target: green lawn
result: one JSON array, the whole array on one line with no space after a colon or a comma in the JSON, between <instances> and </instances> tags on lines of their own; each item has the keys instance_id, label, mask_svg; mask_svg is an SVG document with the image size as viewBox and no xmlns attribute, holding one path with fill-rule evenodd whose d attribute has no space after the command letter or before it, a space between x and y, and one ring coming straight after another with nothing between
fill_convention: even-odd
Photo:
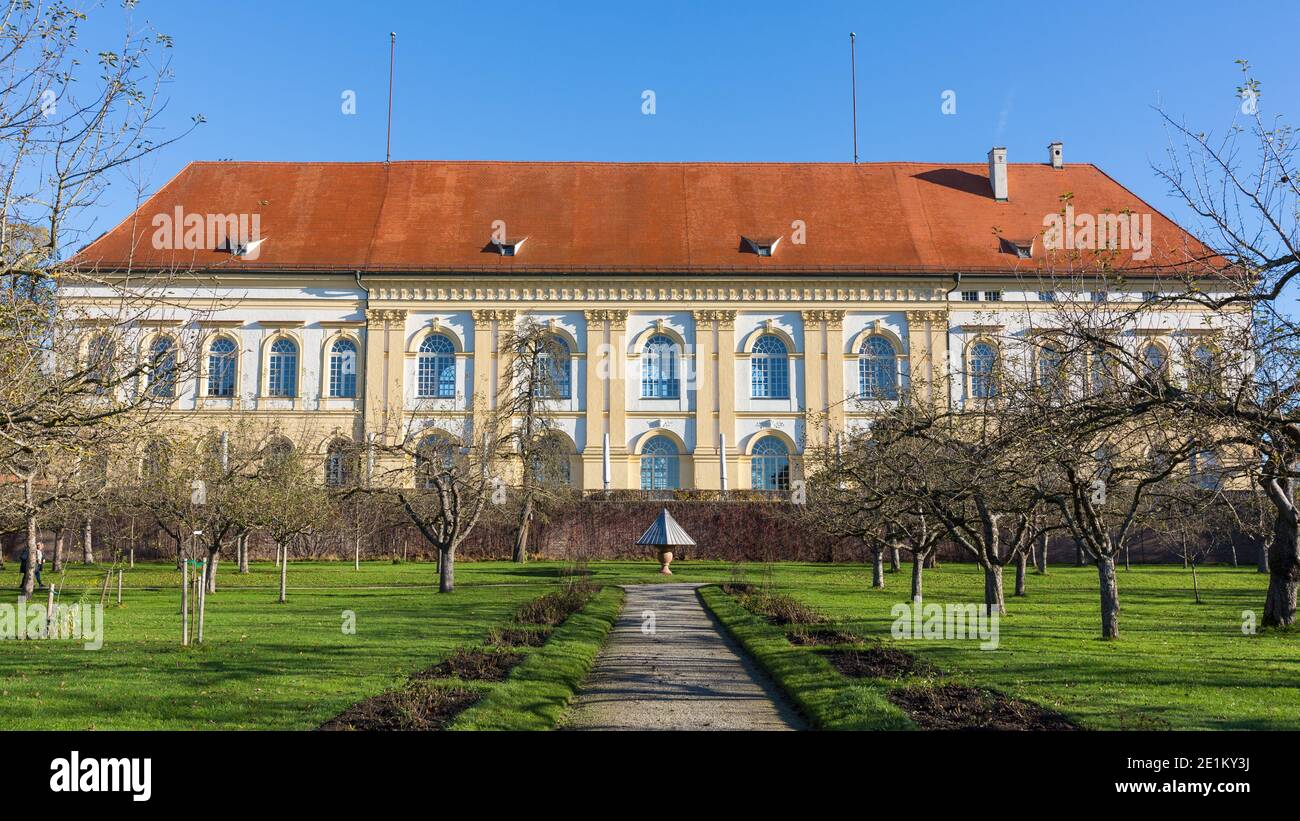
<instances>
[{"instance_id":1,"label":"green lawn","mask_svg":"<svg viewBox=\"0 0 1300 821\"><path fill-rule=\"evenodd\" d=\"M1008 614L1000 622L1000 642L996 650L979 650L977 641L892 640L890 608L908 599L909 571L887 577L886 590L870 590L868 571L854 567L778 566L772 578L775 588L803 600L853 632L882 639L935 664L949 681L989 687L1057 709L1085 727L1103 729L1300 729L1300 630L1243 635L1243 610L1261 611L1266 578L1251 569L1212 568L1199 571L1203 604L1194 603L1189 570L1163 566L1119 570L1122 637L1116 641L1100 640L1096 569L1053 567L1047 576L1029 575L1027 598L1007 597ZM982 595L982 574L974 565L948 565L926 573L926 602L979 602ZM778 668L772 672L792 690L826 701L825 683L804 666L793 666L806 680L794 680ZM890 727L892 720L886 709L870 726ZM845 717L831 710L828 726L843 726ZM868 683L879 690L900 684L878 681ZM793 663L779 654L777 660L788 667ZM813 649L797 648L795 654L814 653Z\"/></svg>"},{"instance_id":2,"label":"green lawn","mask_svg":"<svg viewBox=\"0 0 1300 821\"><path fill-rule=\"evenodd\" d=\"M276 604L277 569L263 563L243 577L226 561L208 606L205 647L180 648L177 573L165 564L142 564L126 572L125 606L106 608L104 647L95 652L61 641L0 641L0 728L119 729L168 728L313 728L360 699L400 685L409 674L439 661L457 647L479 645L490 627L507 623L518 606L564 581L559 563L462 562L457 568L458 590L449 596L436 593L433 564L372 562L355 572L349 563L291 563L289 604ZM1300 728L1300 633L1242 636L1241 611L1261 608L1264 578L1248 569L1202 570L1203 605L1193 604L1188 573L1176 567L1120 571L1122 639L1112 643L1098 637L1095 571L1060 566L1045 577L1031 575L1028 599L1009 598L998 650L981 652L973 642L915 641L902 643L958 681L988 686L1059 709L1086 726L1110 728ZM743 568L747 580L795 594L860 634L889 638L890 607L907 599L907 574L889 575L885 592L869 589L869 568L790 563ZM577 643L536 649L498 697L485 700L461 726L544 726L556 713L555 700L593 645L595 623L584 619L556 632L552 642L568 636ZM658 576L656 563L647 561L592 563L592 579L603 584L672 581L726 582L737 572L729 563L674 562L674 577ZM928 602L978 601L983 585L975 567L948 565L927 573ZM853 682L853 692L833 703L841 726L888 726L869 716L881 705L879 682ZM103 569L72 565L64 581L64 602L89 591L96 599ZM15 601L16 567L7 566L0 576L0 603ZM521 704L534 715L519 720L496 709ZM344 610L356 613L356 635L342 632ZM548 648L556 664L542 663Z\"/></svg>"}]
</instances>

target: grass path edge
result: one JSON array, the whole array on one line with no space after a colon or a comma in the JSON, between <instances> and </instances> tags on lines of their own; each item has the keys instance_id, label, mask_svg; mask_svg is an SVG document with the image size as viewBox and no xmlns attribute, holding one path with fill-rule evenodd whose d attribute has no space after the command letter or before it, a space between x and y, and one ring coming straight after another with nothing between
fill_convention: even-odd
<instances>
[{"instance_id":1,"label":"grass path edge","mask_svg":"<svg viewBox=\"0 0 1300 821\"><path fill-rule=\"evenodd\" d=\"M842 730L909 730L917 727L906 714L886 699L884 688L845 678L817 653L790 644L783 630L752 614L715 584L699 588L700 598L727 631L773 680L814 728Z\"/></svg>"},{"instance_id":2,"label":"grass path edge","mask_svg":"<svg viewBox=\"0 0 1300 821\"><path fill-rule=\"evenodd\" d=\"M459 715L447 729L454 730L538 731L554 729L562 718L570 702L586 678L608 634L616 622L623 605L624 593L621 587L611 585L605 587L580 611L572 615L555 631L544 645L528 655L503 683L490 689L482 700Z\"/></svg>"}]
</instances>

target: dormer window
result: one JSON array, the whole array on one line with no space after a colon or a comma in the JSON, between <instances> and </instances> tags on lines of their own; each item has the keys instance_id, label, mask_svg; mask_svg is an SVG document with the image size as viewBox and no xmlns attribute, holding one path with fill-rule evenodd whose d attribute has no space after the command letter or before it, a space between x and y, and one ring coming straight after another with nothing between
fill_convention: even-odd
<instances>
[{"instance_id":1,"label":"dormer window","mask_svg":"<svg viewBox=\"0 0 1300 821\"><path fill-rule=\"evenodd\" d=\"M742 236L743 250L761 257L769 257L773 255L781 239L780 237L770 238Z\"/></svg>"},{"instance_id":2,"label":"dormer window","mask_svg":"<svg viewBox=\"0 0 1300 821\"><path fill-rule=\"evenodd\" d=\"M1033 239L1010 239L1005 237L1000 239L1003 252L1013 254L1021 259L1032 259Z\"/></svg>"},{"instance_id":3,"label":"dormer window","mask_svg":"<svg viewBox=\"0 0 1300 821\"><path fill-rule=\"evenodd\" d=\"M521 250L524 243L527 239L527 236L518 238L493 239L484 250L493 251L502 256L516 256Z\"/></svg>"}]
</instances>

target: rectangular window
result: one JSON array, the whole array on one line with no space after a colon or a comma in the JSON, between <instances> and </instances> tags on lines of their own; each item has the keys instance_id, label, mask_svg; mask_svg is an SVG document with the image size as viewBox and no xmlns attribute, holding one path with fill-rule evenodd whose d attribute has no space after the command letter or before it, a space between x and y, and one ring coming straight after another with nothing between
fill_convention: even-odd
<instances>
[{"instance_id":1,"label":"rectangular window","mask_svg":"<svg viewBox=\"0 0 1300 821\"><path fill-rule=\"evenodd\" d=\"M1002 301L1002 293L1000 290L984 291L984 301Z\"/></svg>"},{"instance_id":2,"label":"rectangular window","mask_svg":"<svg viewBox=\"0 0 1300 821\"><path fill-rule=\"evenodd\" d=\"M961 291L961 301L974 302L979 300L979 291Z\"/></svg>"},{"instance_id":3,"label":"rectangular window","mask_svg":"<svg viewBox=\"0 0 1300 821\"><path fill-rule=\"evenodd\" d=\"M1144 291L1142 295L1143 302L1153 302L1159 299L1159 292L1155 291Z\"/></svg>"},{"instance_id":4,"label":"rectangular window","mask_svg":"<svg viewBox=\"0 0 1300 821\"><path fill-rule=\"evenodd\" d=\"M786 357L758 355L752 358L752 398L789 399L789 384L788 365L789 361Z\"/></svg>"},{"instance_id":5,"label":"rectangular window","mask_svg":"<svg viewBox=\"0 0 1300 821\"><path fill-rule=\"evenodd\" d=\"M1104 303L1108 301L1108 292L1104 291L1091 291L1091 299L1093 303Z\"/></svg>"},{"instance_id":6,"label":"rectangular window","mask_svg":"<svg viewBox=\"0 0 1300 821\"><path fill-rule=\"evenodd\" d=\"M1053 291L1040 291L1038 294L1038 299L1043 302L1056 302L1056 293Z\"/></svg>"},{"instance_id":7,"label":"rectangular window","mask_svg":"<svg viewBox=\"0 0 1300 821\"><path fill-rule=\"evenodd\" d=\"M268 377L268 395L275 397L296 397L296 355L288 354L273 354L270 357Z\"/></svg>"}]
</instances>

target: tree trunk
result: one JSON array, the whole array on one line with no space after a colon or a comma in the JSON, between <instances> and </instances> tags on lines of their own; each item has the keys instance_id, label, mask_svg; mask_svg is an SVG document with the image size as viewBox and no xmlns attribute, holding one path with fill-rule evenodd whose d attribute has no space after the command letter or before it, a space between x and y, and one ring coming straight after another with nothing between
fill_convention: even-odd
<instances>
[{"instance_id":1,"label":"tree trunk","mask_svg":"<svg viewBox=\"0 0 1300 821\"><path fill-rule=\"evenodd\" d=\"M530 532L533 512L533 500L530 493L524 500L517 526L516 537L511 560L518 563L525 563L527 559L527 543Z\"/></svg>"},{"instance_id":2,"label":"tree trunk","mask_svg":"<svg viewBox=\"0 0 1300 821\"><path fill-rule=\"evenodd\" d=\"M1041 543L1035 557L1036 561L1036 572L1039 574L1046 574L1048 561L1048 552L1049 538L1045 533L1041 538Z\"/></svg>"},{"instance_id":3,"label":"tree trunk","mask_svg":"<svg viewBox=\"0 0 1300 821\"><path fill-rule=\"evenodd\" d=\"M884 589L883 549L874 549L872 552L872 587L878 589Z\"/></svg>"},{"instance_id":4,"label":"tree trunk","mask_svg":"<svg viewBox=\"0 0 1300 821\"><path fill-rule=\"evenodd\" d=\"M1198 604L1202 603L1199 591L1199 582L1197 572L1197 566L1194 561L1191 567L1195 602Z\"/></svg>"},{"instance_id":5,"label":"tree trunk","mask_svg":"<svg viewBox=\"0 0 1300 821\"><path fill-rule=\"evenodd\" d=\"M54 573L62 573L64 560L64 533L61 528L55 533L53 564Z\"/></svg>"},{"instance_id":6,"label":"tree trunk","mask_svg":"<svg viewBox=\"0 0 1300 821\"><path fill-rule=\"evenodd\" d=\"M276 550L276 557L275 559L276 567L281 567L282 563L282 550L281 546L277 543Z\"/></svg>"},{"instance_id":7,"label":"tree trunk","mask_svg":"<svg viewBox=\"0 0 1300 821\"><path fill-rule=\"evenodd\" d=\"M219 555L219 546L214 546L209 548L205 582L208 593L216 593L216 576L218 567Z\"/></svg>"},{"instance_id":8,"label":"tree trunk","mask_svg":"<svg viewBox=\"0 0 1300 821\"><path fill-rule=\"evenodd\" d=\"M37 518L29 514L26 518L26 538L27 544L26 548L28 558L25 565L21 588L23 597L28 598L33 594L35 585L35 573L37 552L39 548Z\"/></svg>"},{"instance_id":9,"label":"tree trunk","mask_svg":"<svg viewBox=\"0 0 1300 821\"><path fill-rule=\"evenodd\" d=\"M1026 596L1026 591L1025 587L1026 579L1026 574L1029 557L1027 552L1023 550L1017 553L1016 560L1015 596L1020 597Z\"/></svg>"},{"instance_id":10,"label":"tree trunk","mask_svg":"<svg viewBox=\"0 0 1300 821\"><path fill-rule=\"evenodd\" d=\"M1120 607L1114 561L1112 556L1104 556L1097 560L1100 584L1102 637L1106 639L1114 639L1119 637L1119 615Z\"/></svg>"},{"instance_id":11,"label":"tree trunk","mask_svg":"<svg viewBox=\"0 0 1300 821\"><path fill-rule=\"evenodd\" d=\"M912 579L911 594L913 601L918 602L923 598L923 569L925 561L925 557L919 557L914 552L912 564Z\"/></svg>"},{"instance_id":12,"label":"tree trunk","mask_svg":"<svg viewBox=\"0 0 1300 821\"><path fill-rule=\"evenodd\" d=\"M1275 532L1268 560L1270 579L1262 622L1263 626L1284 626L1293 624L1296 620L1297 588L1300 583L1300 545L1297 541L1297 521L1291 513L1279 510L1275 522Z\"/></svg>"},{"instance_id":13,"label":"tree trunk","mask_svg":"<svg viewBox=\"0 0 1300 821\"><path fill-rule=\"evenodd\" d=\"M93 535L92 522L90 519L86 519L83 525L82 536L83 563L89 564L93 564L95 560L93 548Z\"/></svg>"},{"instance_id":14,"label":"tree trunk","mask_svg":"<svg viewBox=\"0 0 1300 821\"><path fill-rule=\"evenodd\" d=\"M241 574L249 574L248 533L244 532L239 535L237 543L239 556L238 561L239 566L238 571Z\"/></svg>"},{"instance_id":15,"label":"tree trunk","mask_svg":"<svg viewBox=\"0 0 1300 821\"><path fill-rule=\"evenodd\" d=\"M283 545L277 544L277 555L279 562L280 571L279 594L279 603L286 603L287 584L287 546Z\"/></svg>"},{"instance_id":16,"label":"tree trunk","mask_svg":"<svg viewBox=\"0 0 1300 821\"><path fill-rule=\"evenodd\" d=\"M439 551L439 590L443 593L448 593L454 591L454 549L448 548Z\"/></svg>"},{"instance_id":17,"label":"tree trunk","mask_svg":"<svg viewBox=\"0 0 1300 821\"><path fill-rule=\"evenodd\" d=\"M1076 553L1076 567L1082 567L1086 565L1084 553L1082 546L1076 543L1075 547Z\"/></svg>"},{"instance_id":18,"label":"tree trunk","mask_svg":"<svg viewBox=\"0 0 1300 821\"><path fill-rule=\"evenodd\" d=\"M1257 571L1260 573L1269 573L1269 546L1266 541L1260 540L1257 552Z\"/></svg>"},{"instance_id":19,"label":"tree trunk","mask_svg":"<svg viewBox=\"0 0 1300 821\"><path fill-rule=\"evenodd\" d=\"M361 544L362 540L359 532L355 534L354 541L354 570L360 571L360 562Z\"/></svg>"},{"instance_id":20,"label":"tree trunk","mask_svg":"<svg viewBox=\"0 0 1300 821\"><path fill-rule=\"evenodd\" d=\"M997 614L1003 616L1006 612L1004 597L1003 570L1002 565L990 564L984 567L985 583L985 601L986 613L990 615Z\"/></svg>"},{"instance_id":21,"label":"tree trunk","mask_svg":"<svg viewBox=\"0 0 1300 821\"><path fill-rule=\"evenodd\" d=\"M891 548L890 555L890 568L891 572L898 572L901 567L900 552L897 546Z\"/></svg>"}]
</instances>

